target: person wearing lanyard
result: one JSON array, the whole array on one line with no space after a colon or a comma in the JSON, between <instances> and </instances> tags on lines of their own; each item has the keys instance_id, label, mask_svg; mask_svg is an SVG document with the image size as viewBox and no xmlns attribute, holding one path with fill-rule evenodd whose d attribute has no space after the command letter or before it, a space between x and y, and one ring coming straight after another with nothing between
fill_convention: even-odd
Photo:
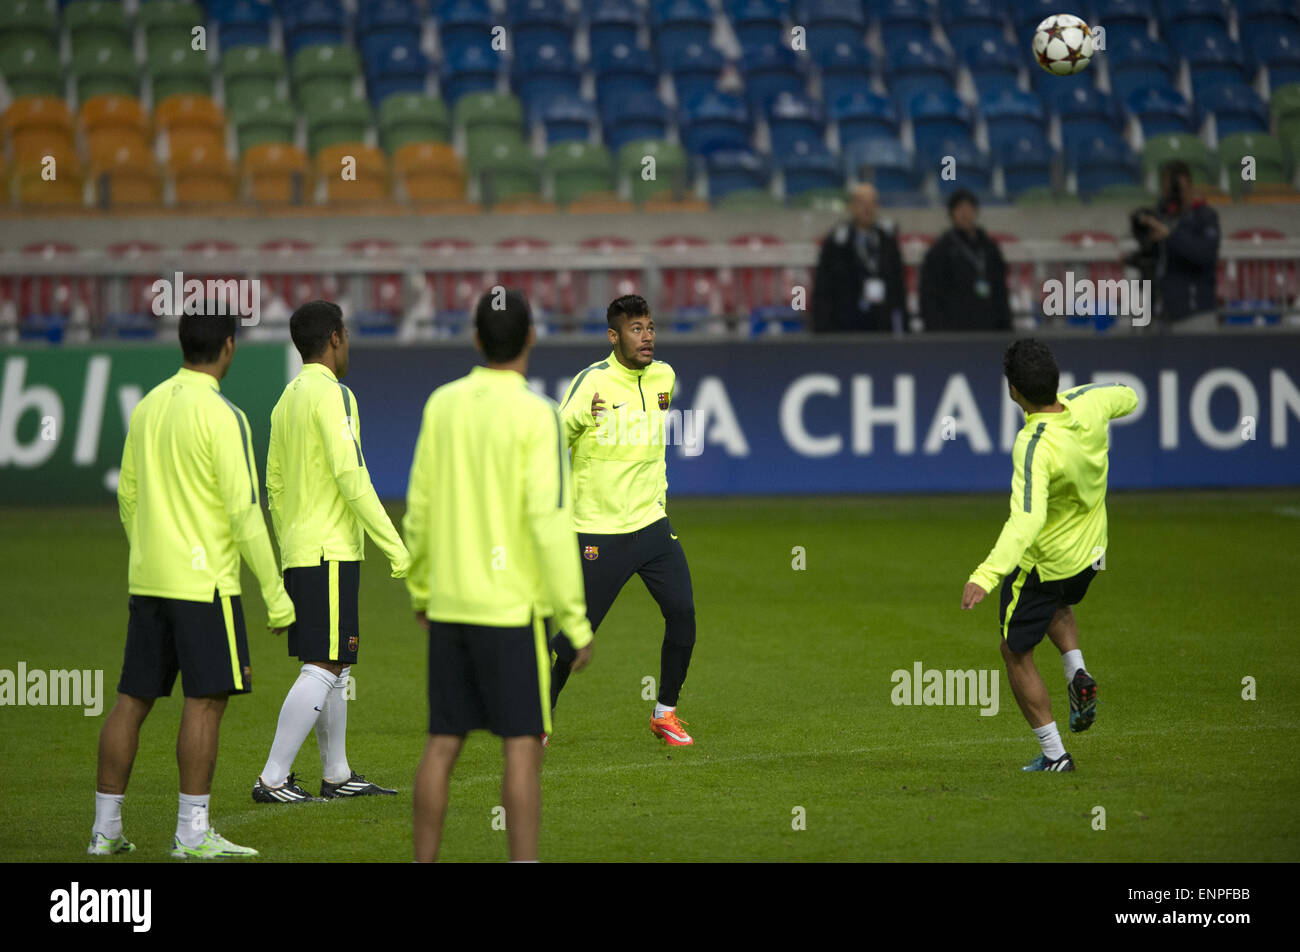
<instances>
[{"instance_id":1,"label":"person wearing lanyard","mask_svg":"<svg viewBox=\"0 0 1300 952\"><path fill-rule=\"evenodd\" d=\"M906 320L905 289L901 254L892 228L877 223L877 191L871 184L860 184L849 192L850 219L837 225L823 241L814 279L812 307L812 328L816 333L872 331L902 333Z\"/></svg>"},{"instance_id":2,"label":"person wearing lanyard","mask_svg":"<svg viewBox=\"0 0 1300 952\"><path fill-rule=\"evenodd\" d=\"M953 227L939 237L927 252L923 262L920 283L920 306L922 320L926 331L985 330L1010 330L1011 324L1006 278L1006 265L998 246L977 224L978 200L969 190L957 189L948 199L948 211Z\"/></svg>"}]
</instances>

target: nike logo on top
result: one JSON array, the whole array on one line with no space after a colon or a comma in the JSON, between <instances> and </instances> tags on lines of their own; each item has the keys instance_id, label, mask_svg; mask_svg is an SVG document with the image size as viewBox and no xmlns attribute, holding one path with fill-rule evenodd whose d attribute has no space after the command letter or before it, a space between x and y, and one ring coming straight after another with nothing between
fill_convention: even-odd
<instances>
[{"instance_id":1,"label":"nike logo on top","mask_svg":"<svg viewBox=\"0 0 1300 952\"><path fill-rule=\"evenodd\" d=\"M613 404L612 409L616 410L626 405L626 402L622 402L624 403Z\"/></svg>"}]
</instances>

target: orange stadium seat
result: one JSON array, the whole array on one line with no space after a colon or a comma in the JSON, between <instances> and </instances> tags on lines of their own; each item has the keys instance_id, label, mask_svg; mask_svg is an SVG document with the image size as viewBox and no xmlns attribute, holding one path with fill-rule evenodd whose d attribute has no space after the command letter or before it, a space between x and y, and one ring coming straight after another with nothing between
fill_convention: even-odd
<instances>
[{"instance_id":1,"label":"orange stadium seat","mask_svg":"<svg viewBox=\"0 0 1300 952\"><path fill-rule=\"evenodd\" d=\"M89 135L107 131L132 131L145 138L149 133L149 119L140 101L134 97L110 94L92 97L82 105L79 112L79 121L84 132Z\"/></svg>"},{"instance_id":2,"label":"orange stadium seat","mask_svg":"<svg viewBox=\"0 0 1300 952\"><path fill-rule=\"evenodd\" d=\"M234 202L236 198L236 180L234 168L223 148L202 144L192 144L180 151L172 151L170 162L177 204L205 204Z\"/></svg>"},{"instance_id":3,"label":"orange stadium seat","mask_svg":"<svg viewBox=\"0 0 1300 952\"><path fill-rule=\"evenodd\" d=\"M394 177L401 183L409 200L420 202L463 201L466 197L466 176L462 161L451 146L441 143L422 142L405 144L394 153L393 162Z\"/></svg>"},{"instance_id":4,"label":"orange stadium seat","mask_svg":"<svg viewBox=\"0 0 1300 952\"><path fill-rule=\"evenodd\" d=\"M325 183L327 200L331 203L366 202L384 201L389 197L387 161L383 153L377 148L358 142L337 144L323 148L316 156L315 169L317 180ZM355 160L355 178L344 179L345 160L348 156Z\"/></svg>"},{"instance_id":5,"label":"orange stadium seat","mask_svg":"<svg viewBox=\"0 0 1300 952\"><path fill-rule=\"evenodd\" d=\"M695 212L709 211L711 206L705 199L689 198L674 199L668 192L646 199L642 204L642 210L646 212L664 213Z\"/></svg>"},{"instance_id":6,"label":"orange stadium seat","mask_svg":"<svg viewBox=\"0 0 1300 952\"><path fill-rule=\"evenodd\" d=\"M210 97L195 95L174 95L163 101L155 110L155 123L159 131L166 132L170 151L187 151L197 146L224 149L226 134L226 120L223 110Z\"/></svg>"},{"instance_id":7,"label":"orange stadium seat","mask_svg":"<svg viewBox=\"0 0 1300 952\"><path fill-rule=\"evenodd\" d=\"M16 173L17 187L17 201L19 205L45 208L62 207L82 207L84 203L84 182L81 172L74 168L63 168L52 181L42 177L40 167L18 169Z\"/></svg>"},{"instance_id":8,"label":"orange stadium seat","mask_svg":"<svg viewBox=\"0 0 1300 952\"><path fill-rule=\"evenodd\" d=\"M95 188L96 204L106 207L116 207L158 205L162 203L162 183L157 169L150 155L143 157L125 148L105 157L104 163L92 167L92 180Z\"/></svg>"},{"instance_id":9,"label":"orange stadium seat","mask_svg":"<svg viewBox=\"0 0 1300 952\"><path fill-rule=\"evenodd\" d=\"M624 214L636 211L633 203L619 198L615 192L590 192L570 202L566 208L570 213L585 214Z\"/></svg>"},{"instance_id":10,"label":"orange stadium seat","mask_svg":"<svg viewBox=\"0 0 1300 952\"><path fill-rule=\"evenodd\" d=\"M64 101L54 97L36 96L16 99L4 113L4 125L6 133L11 142L16 166L21 167L40 163L45 155L54 155L60 166L69 155L76 156L74 129L71 115Z\"/></svg>"},{"instance_id":11,"label":"orange stadium seat","mask_svg":"<svg viewBox=\"0 0 1300 952\"><path fill-rule=\"evenodd\" d=\"M153 160L152 150L146 137L136 130L124 127L103 129L87 133L86 138L88 159L92 167L109 165L117 161L131 161L142 164L150 164Z\"/></svg>"},{"instance_id":12,"label":"orange stadium seat","mask_svg":"<svg viewBox=\"0 0 1300 952\"><path fill-rule=\"evenodd\" d=\"M310 176L309 164L305 151L291 145L276 143L265 143L252 146L244 153L241 163L241 178L245 195L255 202L269 204L302 204L309 196Z\"/></svg>"}]
</instances>

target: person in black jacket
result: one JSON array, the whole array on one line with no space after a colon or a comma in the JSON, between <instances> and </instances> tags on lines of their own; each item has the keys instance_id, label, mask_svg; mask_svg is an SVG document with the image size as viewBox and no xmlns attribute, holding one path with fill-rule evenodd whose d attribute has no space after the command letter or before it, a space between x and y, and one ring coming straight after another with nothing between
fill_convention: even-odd
<instances>
[{"instance_id":1,"label":"person in black jacket","mask_svg":"<svg viewBox=\"0 0 1300 952\"><path fill-rule=\"evenodd\" d=\"M1155 245L1155 277L1160 303L1161 318L1165 326L1180 330L1217 327L1216 284L1220 233L1217 213L1208 204L1190 197L1191 173L1187 163L1181 160L1169 160L1161 165L1161 199L1155 215L1145 211L1134 215L1135 226L1145 229L1138 242L1144 247Z\"/></svg>"},{"instance_id":2,"label":"person in black jacket","mask_svg":"<svg viewBox=\"0 0 1300 952\"><path fill-rule=\"evenodd\" d=\"M964 189L957 189L948 199L948 211L953 227L940 236L927 252L923 261L920 282L920 306L922 322L926 331L1010 330L1011 322L1005 261L996 243L977 225L978 201L974 194Z\"/></svg>"},{"instance_id":3,"label":"person in black jacket","mask_svg":"<svg viewBox=\"0 0 1300 952\"><path fill-rule=\"evenodd\" d=\"M867 331L902 333L906 322L906 303L902 259L893 228L876 223L877 191L871 184L860 184L851 190L849 197L850 219L836 226L823 241L814 279L812 307L812 330L817 333Z\"/></svg>"}]
</instances>

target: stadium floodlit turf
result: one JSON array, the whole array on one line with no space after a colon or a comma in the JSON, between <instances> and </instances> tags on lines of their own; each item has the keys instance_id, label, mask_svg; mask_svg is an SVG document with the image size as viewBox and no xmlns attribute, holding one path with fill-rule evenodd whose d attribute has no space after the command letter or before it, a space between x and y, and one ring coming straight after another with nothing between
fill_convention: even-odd
<instances>
[{"instance_id":1,"label":"stadium floodlit turf","mask_svg":"<svg viewBox=\"0 0 1300 952\"><path fill-rule=\"evenodd\" d=\"M568 682L544 772L543 860L708 860L1300 860L1300 821L1292 808L1300 766L1300 646L1296 625L1300 493L1113 494L1107 563L1078 612L1084 656L1100 685L1100 715L1090 733L1070 735L1062 662L1047 641L1036 652L1076 774L1024 774L1018 769L1038 752L1001 671L994 597L968 614L958 609L963 582L992 545L1006 513L1006 496L673 500L670 512L693 569L700 640L678 710L698 740L694 749L668 749L650 734L642 679L657 676L661 625L654 603L634 579L599 630L593 664ZM283 696L299 668L264 628L264 608L247 573L244 585L255 693L231 701L223 725L212 812L215 829L273 861L409 861L411 786L425 720L425 652L404 591L371 547L363 573L361 659L348 723L352 768L400 791L399 797L293 806L254 805L249 790L265 759ZM6 509L0 572L5 584L0 669L104 669L106 713L120 668L126 618L126 546L114 508ZM75 707L0 707L0 853L7 861L83 859L92 819L98 718ZM101 862L166 861L176 817L175 732L181 708L177 696L159 701L144 730L123 818L137 853ZM442 857L446 861L502 860L506 836L493 828L500 760L497 740L473 734L455 773ZM893 671L925 668L997 670L999 710L984 717L977 706L895 706ZM314 792L321 780L315 740L309 736L294 768ZM1255 679L1256 700L1243 700L1243 678ZM805 570L792 569L796 546L806 554Z\"/></svg>"}]
</instances>

